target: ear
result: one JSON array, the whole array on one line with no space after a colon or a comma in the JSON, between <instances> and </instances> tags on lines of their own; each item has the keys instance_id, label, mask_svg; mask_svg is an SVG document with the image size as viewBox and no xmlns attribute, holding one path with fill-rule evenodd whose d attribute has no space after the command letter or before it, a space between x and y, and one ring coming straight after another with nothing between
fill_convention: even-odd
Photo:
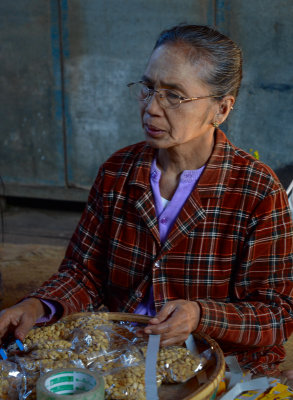
<instances>
[{"instance_id":1,"label":"ear","mask_svg":"<svg viewBox=\"0 0 293 400\"><path fill-rule=\"evenodd\" d=\"M233 110L233 105L235 104L235 100L234 96L230 95L228 95L223 98L223 100L222 98L218 104L218 108L217 115L216 114L215 120L219 125L223 123L227 118L231 110L232 108Z\"/></svg>"}]
</instances>

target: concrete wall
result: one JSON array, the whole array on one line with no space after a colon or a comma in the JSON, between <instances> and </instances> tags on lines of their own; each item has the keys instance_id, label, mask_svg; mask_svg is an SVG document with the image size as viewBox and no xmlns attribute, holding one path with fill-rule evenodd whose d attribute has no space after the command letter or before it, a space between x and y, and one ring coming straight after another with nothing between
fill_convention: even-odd
<instances>
[{"instance_id":1,"label":"concrete wall","mask_svg":"<svg viewBox=\"0 0 293 400\"><path fill-rule=\"evenodd\" d=\"M0 34L1 119L0 138L0 172L8 195L78 200L84 200L100 164L113 152L119 148L143 139L136 105L129 99L126 84L140 77L157 36L161 30L177 23L184 22L213 25L236 41L242 47L244 55L244 77L242 90L233 113L224 127L232 142L248 151L259 154L260 159L274 168L286 187L293 178L293 130L292 126L293 74L293 0L68 0L2 0L0 7L0 22L2 27Z\"/></svg>"},{"instance_id":2,"label":"concrete wall","mask_svg":"<svg viewBox=\"0 0 293 400\"><path fill-rule=\"evenodd\" d=\"M233 0L229 2L219 2L222 6L218 24L219 29L225 32L241 45L244 55L244 77L238 103L228 124L228 130L229 136L234 143L248 151L252 149L259 152L260 159L272 167L278 174L283 183L287 187L293 178L293 55L293 0L251 0L247 1Z\"/></svg>"}]
</instances>

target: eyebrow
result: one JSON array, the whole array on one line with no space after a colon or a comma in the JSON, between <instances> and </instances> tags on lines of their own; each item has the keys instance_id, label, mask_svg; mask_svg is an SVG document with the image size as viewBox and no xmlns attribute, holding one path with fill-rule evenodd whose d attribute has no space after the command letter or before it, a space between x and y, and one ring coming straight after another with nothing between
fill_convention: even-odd
<instances>
[{"instance_id":1,"label":"eyebrow","mask_svg":"<svg viewBox=\"0 0 293 400\"><path fill-rule=\"evenodd\" d=\"M165 81L160 81L161 85L165 88L178 90L186 94L185 91L185 89L180 84L164 82ZM145 75L144 74L141 78L142 81L148 83L153 84L154 82L153 80Z\"/></svg>"}]
</instances>

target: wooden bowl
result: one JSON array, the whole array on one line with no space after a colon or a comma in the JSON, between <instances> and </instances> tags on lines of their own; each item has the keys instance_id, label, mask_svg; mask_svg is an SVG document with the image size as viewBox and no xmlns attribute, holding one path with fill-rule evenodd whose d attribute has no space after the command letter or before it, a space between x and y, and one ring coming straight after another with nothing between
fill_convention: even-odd
<instances>
[{"instance_id":1,"label":"wooden bowl","mask_svg":"<svg viewBox=\"0 0 293 400\"><path fill-rule=\"evenodd\" d=\"M199 353L208 350L210 357L208 361L207 366L194 377L183 383L171 384L162 384L158 391L160 400L168 400L172 399L181 400L205 400L214 399L219 384L225 373L225 362L223 353L216 341L215 341L207 335L198 333L194 333L193 336L194 336ZM128 313L118 313L111 312L107 313L103 313L103 316L110 321L118 321L135 322L143 324L147 324L150 318L151 317ZM79 313L66 316L65 320L82 316L91 315L94 313Z\"/></svg>"}]
</instances>

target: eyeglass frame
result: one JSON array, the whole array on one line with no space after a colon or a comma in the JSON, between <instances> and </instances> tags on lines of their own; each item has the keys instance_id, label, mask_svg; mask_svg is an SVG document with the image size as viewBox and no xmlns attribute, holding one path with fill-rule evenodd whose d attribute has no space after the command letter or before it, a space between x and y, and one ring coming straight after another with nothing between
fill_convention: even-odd
<instances>
[{"instance_id":1,"label":"eyeglass frame","mask_svg":"<svg viewBox=\"0 0 293 400\"><path fill-rule=\"evenodd\" d=\"M127 84L128 89L129 88L133 85L138 84L144 84L145 86L148 90L148 95L145 99L141 100L137 99L140 101L148 103L152 96L156 93L160 94L160 91L171 91L171 89L166 89L162 88L156 89L151 89L146 85L144 81L140 81L136 82L131 82ZM183 103L198 100L208 98L220 98L224 96L215 95L211 95L194 97L188 98L181 96L176 93L174 94L178 96L179 102L179 104L172 108L176 108L178 107Z\"/></svg>"}]
</instances>

